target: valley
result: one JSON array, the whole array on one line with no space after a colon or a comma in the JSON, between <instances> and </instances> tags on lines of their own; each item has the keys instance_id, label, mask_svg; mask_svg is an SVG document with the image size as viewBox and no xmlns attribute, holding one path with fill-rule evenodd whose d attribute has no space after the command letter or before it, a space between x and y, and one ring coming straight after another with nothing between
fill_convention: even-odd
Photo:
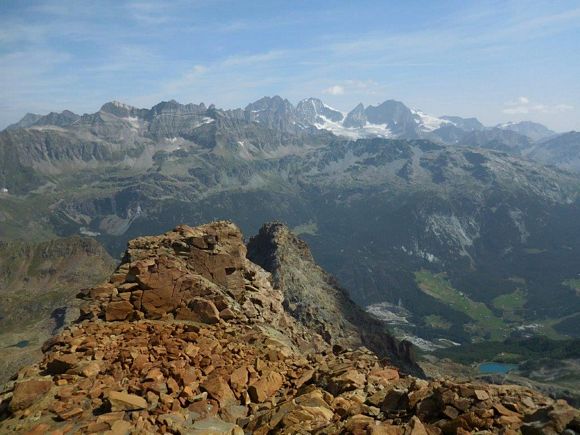
<instances>
[{"instance_id":1,"label":"valley","mask_svg":"<svg viewBox=\"0 0 580 435\"><path fill-rule=\"evenodd\" d=\"M255 234L264 222L284 221L308 242L317 261L343 285L357 304L385 321L399 338L408 339L424 351L435 352L475 345L541 337L562 341L578 338L580 303L577 284L580 259L580 175L526 159L526 148L549 135L535 125L533 138L521 134L530 125L489 127L455 117L438 120L391 101L344 115L311 98L295 106L279 97L261 99L242 110L222 110L211 106L163 102L150 109L139 109L116 102L106 104L95 114L40 117L32 125L15 125L0 133L1 179L7 190L0 198L0 237L5 240L24 239L33 242L80 235L96 238L114 258L119 258L130 238L159 233L183 223L196 225L218 219L234 219L246 234ZM387 135L365 127L367 122L390 126ZM464 129L456 141L442 134L452 129ZM497 356L496 351L478 362ZM327 129L329 118L336 128ZM360 115L368 121L353 121Z\"/></svg>"}]
</instances>

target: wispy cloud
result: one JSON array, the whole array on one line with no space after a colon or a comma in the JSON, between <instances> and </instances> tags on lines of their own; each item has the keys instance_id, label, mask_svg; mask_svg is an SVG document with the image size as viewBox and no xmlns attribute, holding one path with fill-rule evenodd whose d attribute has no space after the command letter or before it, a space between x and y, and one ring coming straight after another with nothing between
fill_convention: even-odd
<instances>
[{"instance_id":1,"label":"wispy cloud","mask_svg":"<svg viewBox=\"0 0 580 435\"><path fill-rule=\"evenodd\" d=\"M174 16L168 12L170 9L167 4L151 1L133 1L126 4L125 6L129 13L129 16L134 20L142 24L149 25L165 24L171 21Z\"/></svg>"},{"instance_id":2,"label":"wispy cloud","mask_svg":"<svg viewBox=\"0 0 580 435\"><path fill-rule=\"evenodd\" d=\"M531 101L528 97L520 96L515 100L504 103L504 108L502 112L509 115L515 115L539 113L544 114L554 114L567 112L573 110L574 106L567 104L559 103L561 104L544 104Z\"/></svg>"},{"instance_id":3,"label":"wispy cloud","mask_svg":"<svg viewBox=\"0 0 580 435\"><path fill-rule=\"evenodd\" d=\"M343 86L339 85L335 85L325 89L322 91L324 94L335 95L340 95L344 94L345 90Z\"/></svg>"}]
</instances>

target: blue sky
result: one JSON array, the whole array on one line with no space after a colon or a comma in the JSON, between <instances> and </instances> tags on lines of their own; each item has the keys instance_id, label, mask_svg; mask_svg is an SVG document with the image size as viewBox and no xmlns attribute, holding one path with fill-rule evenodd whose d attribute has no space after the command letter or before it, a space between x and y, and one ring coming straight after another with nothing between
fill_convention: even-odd
<instances>
[{"instance_id":1,"label":"blue sky","mask_svg":"<svg viewBox=\"0 0 580 435\"><path fill-rule=\"evenodd\" d=\"M555 130L580 130L580 1L418 1L274 1L181 0L173 1L36 1L0 0L0 129L28 112L43 113L68 109L81 113L96 111L105 101L118 100L146 108L172 98L184 103L202 101L226 108L240 107L264 95L280 94L295 103L308 96L318 96L330 105L346 111L358 103L373 104L392 98L435 115L452 114L477 117L487 124L526 119L542 122Z\"/></svg>"}]
</instances>

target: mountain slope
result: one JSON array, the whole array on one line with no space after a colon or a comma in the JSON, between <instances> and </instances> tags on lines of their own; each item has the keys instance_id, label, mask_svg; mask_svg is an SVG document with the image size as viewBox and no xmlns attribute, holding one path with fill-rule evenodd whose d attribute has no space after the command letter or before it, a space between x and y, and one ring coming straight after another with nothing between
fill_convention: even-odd
<instances>
[{"instance_id":1,"label":"mountain slope","mask_svg":"<svg viewBox=\"0 0 580 435\"><path fill-rule=\"evenodd\" d=\"M541 142L532 148L527 155L530 158L548 164L557 166L572 171L580 172L580 132L568 132L570 133L561 134Z\"/></svg>"},{"instance_id":2,"label":"mountain slope","mask_svg":"<svg viewBox=\"0 0 580 435\"><path fill-rule=\"evenodd\" d=\"M213 219L234 216L248 232L256 232L263 221L283 220L293 227L313 224L314 234L305 236L322 265L342 281L356 303L365 306L387 302L413 308L407 320L411 333L431 339L442 337L461 342L485 338L503 339L526 325L539 324L538 333L572 333L579 302L574 289L566 283L575 278L580 249L580 237L574 227L580 214L578 177L498 152L438 145L431 142L377 139L344 140L312 130L314 135L289 136L287 141L274 145L264 136L264 147L251 146L224 148L223 143L207 149L192 141L175 150L154 155L149 167L125 169L122 163L103 161L107 170L74 170L52 177L52 189L26 196L8 195L0 207L6 217L2 229L32 228L27 234L30 238L41 228L63 236L80 233L93 234L113 252L119 253L127 239L152 232L160 232L182 221L194 224ZM525 300L518 314L497 307L502 295L517 295L525 292ZM461 292L471 298L470 309L457 309L456 298ZM451 288L444 297L428 289L436 282ZM258 123L243 124L252 132L270 132ZM448 327L441 329L431 316L433 309ZM340 250L350 245L356 257ZM37 224L48 219L49 227ZM30 214L17 211L31 209ZM52 165L50 156L45 164Z\"/></svg>"},{"instance_id":3,"label":"mountain slope","mask_svg":"<svg viewBox=\"0 0 580 435\"><path fill-rule=\"evenodd\" d=\"M94 285L111 273L114 268L114 261L96 241L86 238L73 237L34 244L19 241L7 242L0 242L0 296L3 300L0 309L0 347L2 351L0 358L0 383L6 381L11 372L39 357L41 343L48 338L52 332L62 328L64 321L75 317L75 295L82 288Z\"/></svg>"},{"instance_id":4,"label":"mountain slope","mask_svg":"<svg viewBox=\"0 0 580 435\"><path fill-rule=\"evenodd\" d=\"M20 370L14 382L7 385L0 394L0 432L47 432L57 430L73 432L231 434L256 433L391 433L404 434L449 433L484 429L497 434L519 429L550 434L577 427L578 411L564 402L552 400L526 388L459 382L448 379L428 381L401 374L392 364L363 348L346 351L330 347L323 339L283 311L281 291L271 287L266 271L246 259L240 231L229 222L217 222L194 228L182 226L161 236L143 237L131 242L121 265L106 284L83 291L82 319L45 344L45 356L40 362Z\"/></svg>"},{"instance_id":5,"label":"mountain slope","mask_svg":"<svg viewBox=\"0 0 580 435\"><path fill-rule=\"evenodd\" d=\"M501 129L513 131L522 135L527 136L531 140L535 142L536 141L544 140L551 137L557 134L543 125L538 123L527 121L523 121L521 122L510 122L496 126Z\"/></svg>"}]
</instances>

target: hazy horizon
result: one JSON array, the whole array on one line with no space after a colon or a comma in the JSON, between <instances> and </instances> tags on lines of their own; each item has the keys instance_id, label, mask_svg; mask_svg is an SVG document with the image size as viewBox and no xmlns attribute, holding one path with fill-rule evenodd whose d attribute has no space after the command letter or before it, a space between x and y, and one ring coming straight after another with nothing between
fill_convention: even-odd
<instances>
[{"instance_id":1,"label":"hazy horizon","mask_svg":"<svg viewBox=\"0 0 580 435\"><path fill-rule=\"evenodd\" d=\"M44 114L68 109L78 113L93 113L106 101L117 100L140 107L149 107L163 100L212 104L226 109L241 107L264 96L279 95L295 103L305 97L317 97L344 112L358 104L373 105L392 98L433 115L476 117L486 125L525 120L539 122L557 131L580 130L580 117L578 112L580 61L576 49L580 18L580 4L570 1L500 1L475 4L453 1L434 2L421 1L403 5L392 2L368 1L330 6L322 2L253 2L247 5L229 1L204 2L181 0L168 4L150 1L107 2L63 1L12 2L0 4L0 78L2 97L0 105L0 129L18 120L28 112Z\"/></svg>"}]
</instances>

